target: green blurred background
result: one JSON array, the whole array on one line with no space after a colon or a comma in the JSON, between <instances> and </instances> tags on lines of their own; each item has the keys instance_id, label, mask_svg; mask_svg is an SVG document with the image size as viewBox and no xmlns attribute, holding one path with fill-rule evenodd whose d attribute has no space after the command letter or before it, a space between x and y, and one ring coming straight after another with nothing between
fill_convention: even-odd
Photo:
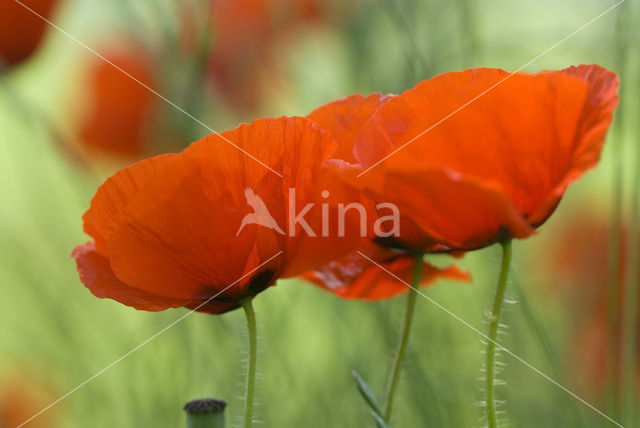
<instances>
[{"instance_id":1,"label":"green blurred background","mask_svg":"<svg viewBox=\"0 0 640 428\"><path fill-rule=\"evenodd\" d=\"M36 56L0 78L0 320L0 382L17 378L38 390L31 414L68 392L186 313L185 308L157 313L139 312L110 300L97 299L80 283L70 251L85 240L80 219L100 181L128 162L91 154L89 170L62 149L58 139L72 135L85 107L87 63L95 60L90 52L61 32L51 29ZM255 117L305 114L324 102L356 92L399 92L440 72L483 66L517 69L615 4L600 0L547 1L474 0L363 0L346 5L336 1L321 4L321 19L296 25L286 40L275 41L270 56L277 66L268 70L274 83L253 110L239 108L217 96L197 117L219 131ZM557 211L535 237L516 243L509 295L516 303L508 306L504 321L509 327L499 340L509 349L598 408L609 409L594 365L580 363L604 352L604 343L576 340L598 320L597 303L606 284L600 281L587 288L576 276L558 274L563 242L574 238L567 230L585 217L608 227L616 144L623 150L625 187L632 182L639 111L638 5L629 0L525 67L526 72L563 68L573 64L597 63L615 70L626 62L621 89L624 123L614 127L599 167L571 188ZM289 279L266 291L255 302L259 325L259 370L257 415L265 427L372 427L372 421L354 386L350 371L357 370L379 394L383 389L404 306L402 297L374 303L341 300L313 286ZM73 427L184 427L182 405L190 399L211 396L228 400L228 425L240 423L246 350L246 329L242 313L236 311L220 316L192 314L66 398L28 426ZM420 299L394 418L396 427L482 427L482 344L478 334L425 299ZM614 425L514 358L504 354L498 398L506 401L503 427L601 427ZM124 34L149 38L152 29L163 32L159 14L171 13L170 1L101 2L70 0L60 4L52 20L71 35L99 52ZM474 276L473 284L440 282L424 293L482 331L498 273L499 248L493 247L467 255L459 264ZM579 248L583 258L606 269L606 241ZM194 134L205 135L209 131L195 126Z\"/></svg>"}]
</instances>

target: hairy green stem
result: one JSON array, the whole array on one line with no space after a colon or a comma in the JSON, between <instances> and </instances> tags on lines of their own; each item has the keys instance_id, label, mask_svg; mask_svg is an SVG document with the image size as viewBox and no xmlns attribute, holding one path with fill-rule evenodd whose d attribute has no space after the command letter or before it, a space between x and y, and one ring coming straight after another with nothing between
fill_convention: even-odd
<instances>
[{"instance_id":1,"label":"hairy green stem","mask_svg":"<svg viewBox=\"0 0 640 428\"><path fill-rule=\"evenodd\" d=\"M508 273L512 256L512 251L511 238L502 242L502 259L500 275L494 297L493 305L489 318L489 339L487 343L485 371L486 377L486 401L488 425L489 428L495 428L498 426L495 393L495 370L497 339L500 321L501 312L507 283Z\"/></svg>"},{"instance_id":2,"label":"hairy green stem","mask_svg":"<svg viewBox=\"0 0 640 428\"><path fill-rule=\"evenodd\" d=\"M255 391L256 367L257 357L257 335L256 318L252 303L252 298L247 298L240 301L240 303L244 310L247 320L249 344L249 350L247 376L245 400L245 413L244 428L250 428L253 424L254 401Z\"/></svg>"},{"instance_id":3,"label":"hairy green stem","mask_svg":"<svg viewBox=\"0 0 640 428\"><path fill-rule=\"evenodd\" d=\"M389 422L391 415L394 397L396 391L409 337L413 318L420 280L422 275L423 257L423 253L416 253L414 256L414 268L411 287L408 293L405 313L401 336L398 345L394 359L385 395L384 408L384 419Z\"/></svg>"}]
</instances>

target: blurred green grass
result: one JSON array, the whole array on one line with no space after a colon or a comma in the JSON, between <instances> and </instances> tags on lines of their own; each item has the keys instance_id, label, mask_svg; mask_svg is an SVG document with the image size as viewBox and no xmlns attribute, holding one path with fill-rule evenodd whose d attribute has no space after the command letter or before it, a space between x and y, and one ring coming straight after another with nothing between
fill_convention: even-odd
<instances>
[{"instance_id":1,"label":"blurred green grass","mask_svg":"<svg viewBox=\"0 0 640 428\"><path fill-rule=\"evenodd\" d=\"M77 91L72 77L87 53L62 35L53 33L36 61L0 84L0 281L4 297L0 301L0 374L25 370L37 373L61 396L184 314L185 309L154 313L139 312L108 300L97 300L81 285L69 254L74 246L89 239L81 231L81 218L98 183L59 151L36 115L28 117L17 106L15 96L64 124ZM483 65L515 69L611 5L600 1L540 2L488 1L474 7L473 28L462 27L457 5L464 2L409 1L390 6L384 0L367 2L347 27L308 33L299 39L295 48L281 53L291 85L267 104L265 115L304 114L321 103L354 92L398 92L429 76L445 71ZM377 392L383 388L403 306L402 297L376 303L343 301L309 285L290 279L262 294L255 302L259 323L258 417L268 427L356 427L373 425L353 384L350 371L356 369ZM246 335L242 314L237 311L221 316L193 314L116 365L54 407L61 427L183 427L182 404L195 397L214 396L229 401L228 422L237 424L242 410L242 388ZM395 411L396 427L482 427L481 384L482 346L478 335L424 299L419 300L405 373ZM570 363L565 357L570 311L538 284L524 267L524 260L536 249L535 238L515 244L516 262L513 270L553 351L549 356L518 303L509 307L505 317L510 332L501 338L505 346L551 377L567 382ZM499 398L506 399L510 426L608 426L604 419L511 357L503 355L505 387L499 387ZM474 274L473 284L440 283L424 292L481 331L499 266L496 247L468 255L460 264ZM594 62L611 67L614 19L611 13L526 68L533 71ZM118 26L117 3L97 9L82 2L69 2L58 19L82 41L95 42ZM572 189L540 236L562 227L570 207L590 201L607 204L610 156L607 148L602 165ZM233 126L234 115L210 117L216 130ZM637 93L637 75L623 85L624 93ZM470 36L478 49L470 55L464 48ZM638 112L637 103L625 101L630 117ZM636 128L629 127L627 136L638 135ZM509 294L517 296L513 279ZM399 28L407 22L411 31ZM637 65L637 53L629 62Z\"/></svg>"}]
</instances>

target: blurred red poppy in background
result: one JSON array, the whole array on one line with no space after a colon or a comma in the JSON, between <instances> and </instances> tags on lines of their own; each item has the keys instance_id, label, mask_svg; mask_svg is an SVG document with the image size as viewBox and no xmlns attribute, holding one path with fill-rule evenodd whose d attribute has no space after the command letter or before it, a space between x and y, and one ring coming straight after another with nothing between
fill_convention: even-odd
<instances>
[{"instance_id":1,"label":"blurred red poppy in background","mask_svg":"<svg viewBox=\"0 0 640 428\"><path fill-rule=\"evenodd\" d=\"M532 262L537 270L541 266L548 267L543 272L550 288L563 300L571 319L569 348L566 353L568 358L567 363L576 383L586 392L595 394L598 398L602 398L605 390L608 363L607 359L608 327L608 293L610 292L608 274L608 253L610 226L607 217L588 210L571 215L571 221L564 222L553 236L553 242L544 245L544 251L535 252ZM627 262L625 249L628 245L629 235L623 231L620 245L621 255L620 263L618 267L621 278L626 274ZM622 325L617 321L616 329L613 333L622 349ZM618 307L624 308L624 280L619 295ZM640 336L636 345L640 347Z\"/></svg>"},{"instance_id":2,"label":"blurred red poppy in background","mask_svg":"<svg viewBox=\"0 0 640 428\"><path fill-rule=\"evenodd\" d=\"M0 382L0 427L4 428L15 427L19 426L39 412L52 401L53 397L52 392L48 385L44 385L33 376L22 372L20 375L3 376ZM54 421L57 417L56 410L42 414L28 424L30 426L44 428L55 426Z\"/></svg>"},{"instance_id":3,"label":"blurred red poppy in background","mask_svg":"<svg viewBox=\"0 0 640 428\"><path fill-rule=\"evenodd\" d=\"M32 12L14 0L0 1L0 71L6 67L12 67L28 59L38 47L48 26L47 22L35 14L37 14L49 20L58 0L21 0Z\"/></svg>"},{"instance_id":4,"label":"blurred red poppy in background","mask_svg":"<svg viewBox=\"0 0 640 428\"><path fill-rule=\"evenodd\" d=\"M184 147L183 142L199 138L201 128L194 132L191 121L172 109L146 86L175 102L191 114L201 117L214 103L229 111L237 110L254 111L259 107L266 85L273 84L276 66L273 56L276 47L290 38L294 31L321 19L327 6L315 0L294 1L288 0L212 0L207 10L204 3L197 8L176 4L178 43L177 47L167 43L165 39L145 39L142 35L127 47L116 48L112 45L105 56L108 62L96 57L91 57L86 95L87 111L80 121L77 137L84 146L94 152L132 159L140 159L150 155L178 150ZM204 89L213 86L224 100L222 104ZM209 14L206 23L202 24L202 14Z\"/></svg>"},{"instance_id":5,"label":"blurred red poppy in background","mask_svg":"<svg viewBox=\"0 0 640 428\"><path fill-rule=\"evenodd\" d=\"M107 55L108 62L93 56L89 76L89 85L87 89L87 103L86 112L79 125L78 138L85 147L118 156L137 158L151 149L153 123L164 106L164 102L143 85L156 88L157 83L152 58L141 49L134 52L123 52Z\"/></svg>"},{"instance_id":6,"label":"blurred red poppy in background","mask_svg":"<svg viewBox=\"0 0 640 428\"><path fill-rule=\"evenodd\" d=\"M216 0L211 2L214 45L209 65L214 82L226 101L237 108L253 111L259 106L264 85L273 82L273 69L275 65L273 55L276 45L290 37L293 31L311 23L319 22L327 6L318 0Z\"/></svg>"},{"instance_id":7,"label":"blurred red poppy in background","mask_svg":"<svg viewBox=\"0 0 640 428\"><path fill-rule=\"evenodd\" d=\"M363 191L375 201L388 201L396 204L402 214L403 228L400 239L387 244L416 251L469 250L483 247L509 237L522 238L529 236L551 215L569 184L597 163L617 100L618 81L615 74L598 65L573 67L562 71L533 74L519 73L511 75L503 70L483 68L442 74L384 102L365 124L356 140L354 149L355 167L337 163L336 168L345 180Z\"/></svg>"},{"instance_id":8,"label":"blurred red poppy in background","mask_svg":"<svg viewBox=\"0 0 640 428\"><path fill-rule=\"evenodd\" d=\"M358 200L358 195L349 187L332 178L323 166L335 151L337 144L332 137L307 118L260 119L219 135L211 135L195 143L179 154L166 154L142 161L118 172L101 186L84 217L84 229L95 241L77 247L73 252L82 282L97 297L107 297L138 309L154 311L183 306L211 313L220 313L236 308L240 299L258 294L281 277L296 276L334 260L354 248L359 236L350 232L359 228L348 227L346 237L338 237L335 221L324 234L324 205L335 215L335 203ZM273 227L242 222L247 214L274 221ZM295 218L308 203L316 204L302 216L314 236ZM360 221L355 214L347 223ZM264 165L282 173L280 177ZM244 151L232 146L230 140Z\"/></svg>"},{"instance_id":9,"label":"blurred red poppy in background","mask_svg":"<svg viewBox=\"0 0 640 428\"><path fill-rule=\"evenodd\" d=\"M340 297L373 300L388 298L409 290L406 284L411 282L414 268L414 257L411 252L390 250L374 243L376 230L370 230L368 238L361 240L356 250L316 270L306 273L303 277ZM358 94L349 96L326 104L311 112L307 117L317 123L331 134L339 144L331 162L340 164L354 162L353 148L356 138L365 124L378 108L393 96L375 93L365 97ZM441 278L470 280L470 276L454 266L441 269L424 262L422 272L421 284L428 285ZM365 205L369 207L369 215L376 216L372 201L366 201Z\"/></svg>"}]
</instances>

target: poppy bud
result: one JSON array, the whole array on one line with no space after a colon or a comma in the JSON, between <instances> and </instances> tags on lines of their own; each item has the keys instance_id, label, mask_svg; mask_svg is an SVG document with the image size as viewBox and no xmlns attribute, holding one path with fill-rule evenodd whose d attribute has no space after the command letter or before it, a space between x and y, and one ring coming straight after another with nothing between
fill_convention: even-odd
<instances>
[{"instance_id":1,"label":"poppy bud","mask_svg":"<svg viewBox=\"0 0 640 428\"><path fill-rule=\"evenodd\" d=\"M225 425L224 410L227 406L225 401L213 398L206 398L193 400L185 404L183 408L186 413L186 422L187 428L224 428Z\"/></svg>"}]
</instances>

